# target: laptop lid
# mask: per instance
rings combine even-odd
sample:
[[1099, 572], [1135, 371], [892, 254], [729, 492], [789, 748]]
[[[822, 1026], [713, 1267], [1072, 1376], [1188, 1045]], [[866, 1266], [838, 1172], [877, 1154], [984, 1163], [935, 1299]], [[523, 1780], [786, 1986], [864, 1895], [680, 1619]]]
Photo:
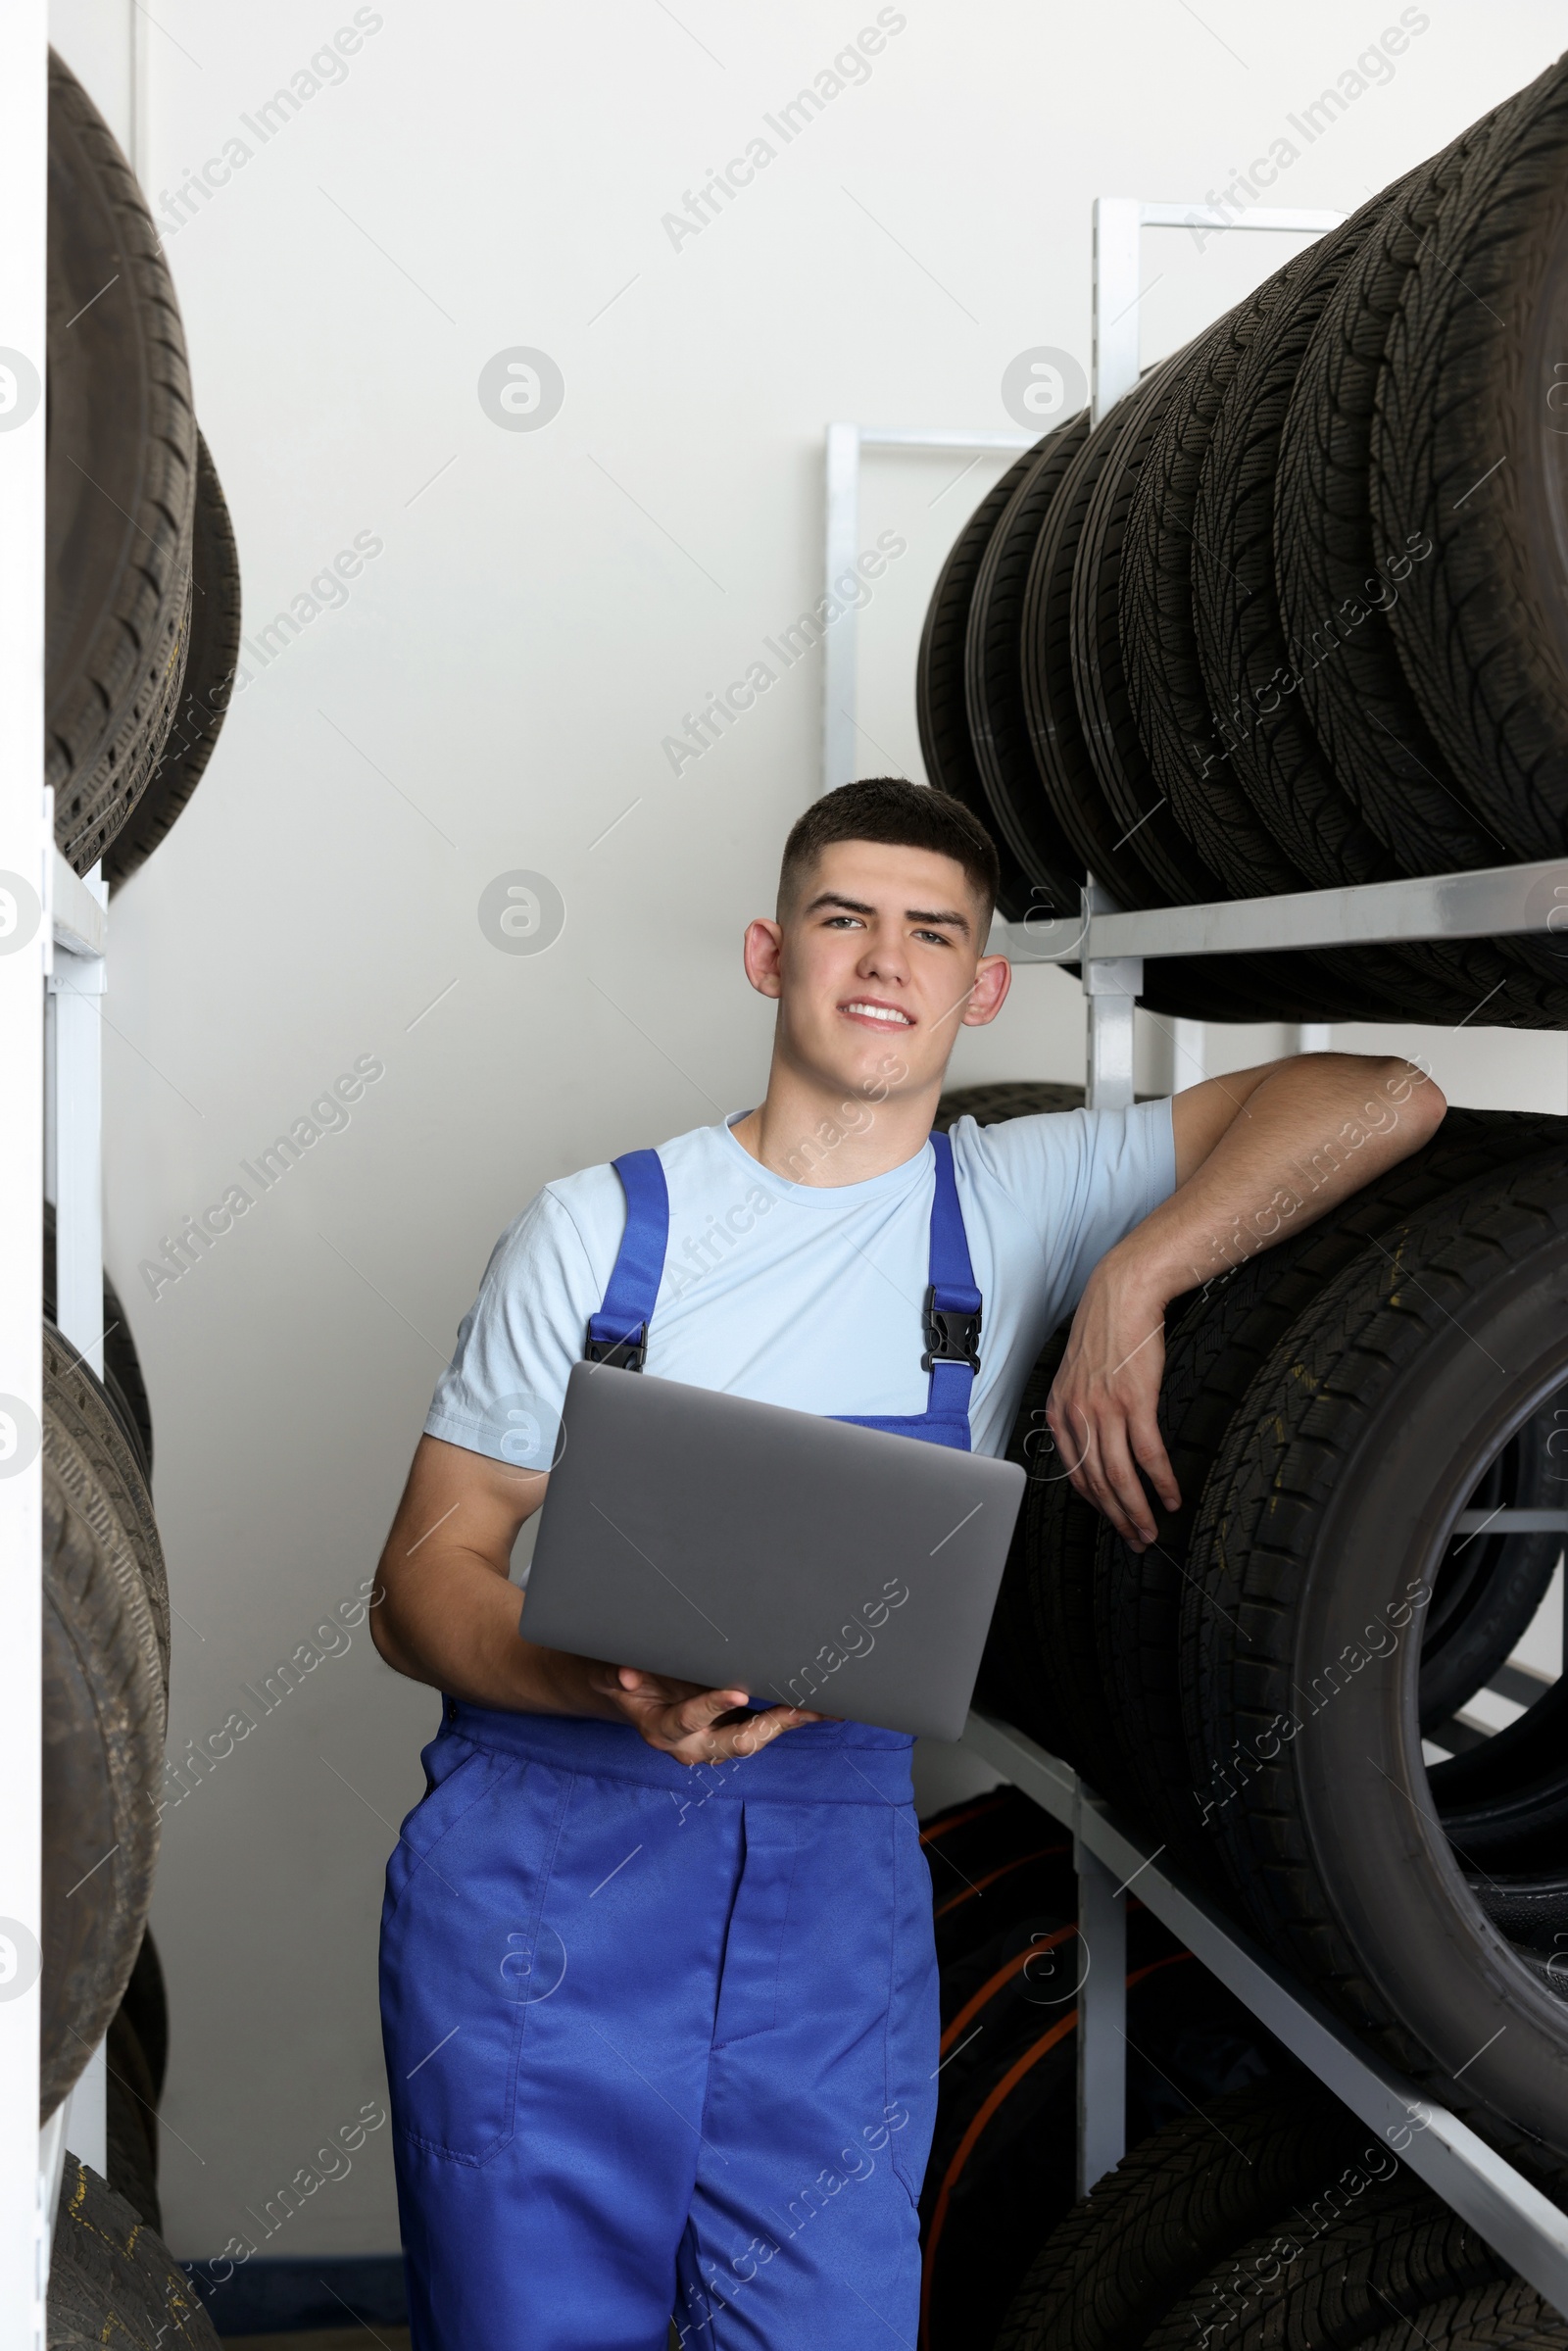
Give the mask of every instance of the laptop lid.
[[605, 1365], [577, 1364], [569, 1376], [558, 1449], [533, 1555], [519, 1631], [535, 1642], [716, 1688], [745, 1689], [757, 1703], [792, 1703], [884, 1728], [955, 1739], [961, 1735], [1026, 1477], [1016, 1464]]

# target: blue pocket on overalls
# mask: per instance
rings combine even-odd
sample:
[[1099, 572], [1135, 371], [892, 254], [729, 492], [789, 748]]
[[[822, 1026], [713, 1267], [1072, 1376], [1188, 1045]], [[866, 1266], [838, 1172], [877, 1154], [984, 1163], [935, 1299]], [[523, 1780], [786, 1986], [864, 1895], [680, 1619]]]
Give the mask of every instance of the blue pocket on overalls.
[[394, 2128], [403, 2135], [457, 2162], [481, 2165], [509, 2143], [514, 2131], [516, 2061], [527, 2005], [551, 1989], [552, 1954], [540, 1947], [539, 1920], [569, 1779], [537, 1766], [474, 1747], [438, 1781], [406, 1822], [388, 1868], [381, 1941], [381, 2006]]

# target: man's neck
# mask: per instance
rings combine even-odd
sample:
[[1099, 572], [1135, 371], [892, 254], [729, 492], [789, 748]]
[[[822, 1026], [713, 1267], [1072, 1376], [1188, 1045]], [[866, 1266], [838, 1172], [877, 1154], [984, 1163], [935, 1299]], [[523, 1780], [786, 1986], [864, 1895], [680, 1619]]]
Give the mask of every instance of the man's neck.
[[730, 1130], [750, 1154], [770, 1171], [790, 1181], [828, 1189], [864, 1182], [907, 1162], [920, 1151], [930, 1133], [940, 1092], [939, 1083], [916, 1094], [894, 1094], [878, 1080], [847, 1090], [789, 1065], [775, 1051], [763, 1102]]

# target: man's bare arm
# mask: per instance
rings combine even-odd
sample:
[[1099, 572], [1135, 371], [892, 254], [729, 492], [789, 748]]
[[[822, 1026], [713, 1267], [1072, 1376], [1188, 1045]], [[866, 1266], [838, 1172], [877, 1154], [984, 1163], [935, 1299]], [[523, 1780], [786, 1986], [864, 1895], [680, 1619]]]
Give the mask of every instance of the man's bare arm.
[[1163, 1316], [1171, 1299], [1309, 1224], [1342, 1199], [1418, 1148], [1438, 1128], [1446, 1106], [1439, 1088], [1411, 1063], [1396, 1058], [1327, 1053], [1280, 1061], [1195, 1087], [1172, 1102], [1178, 1189], [1102, 1261], [1087, 1284], [1048, 1407], [1048, 1421], [1073, 1484], [1138, 1551], [1154, 1539], [1155, 1523], [1138, 1472], [1142, 1467], [1167, 1510], [1182, 1500], [1158, 1430], [1156, 1411], [1164, 1361]]
[[774, 1707], [731, 1725], [723, 1722], [748, 1693], [735, 1690], [719, 1691], [542, 1646], [519, 1636], [525, 1595], [508, 1580], [512, 1551], [521, 1527], [543, 1502], [548, 1477], [423, 1435], [382, 1555], [377, 1577], [384, 1596], [369, 1621], [377, 1649], [395, 1670], [481, 1707], [633, 1722], [648, 1742], [688, 1765], [755, 1751], [782, 1731], [820, 1717], [798, 1708]]

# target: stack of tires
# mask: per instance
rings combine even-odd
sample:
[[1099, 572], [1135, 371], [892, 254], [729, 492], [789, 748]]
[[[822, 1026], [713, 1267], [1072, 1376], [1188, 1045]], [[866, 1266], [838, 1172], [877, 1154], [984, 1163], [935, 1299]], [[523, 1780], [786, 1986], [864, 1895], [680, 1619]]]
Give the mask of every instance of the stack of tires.
[[[1268, 895], [1560, 856], [1568, 835], [1568, 604], [1561, 593], [1568, 365], [1556, 357], [1568, 319], [1568, 60], [1297, 257], [1093, 425], [1079, 414], [1023, 456], [983, 500], [954, 548], [932, 597], [919, 655], [916, 697], [927, 776], [982, 815], [1003, 856], [1003, 912], [1071, 935], [1087, 874], [1128, 909]], [[1546, 931], [1510, 938], [1149, 962], [1144, 998], [1155, 1010], [1212, 1019], [1394, 1018], [1544, 1027], [1568, 1023], [1568, 941]]]
[[[147, 1927], [162, 1807], [170, 1638], [169, 1592], [151, 1496], [152, 1426], [133, 1341], [112, 1283], [103, 1285], [104, 1373], [99, 1379], [56, 1326], [53, 1213], [46, 1216], [43, 1351], [43, 1878], [41, 2123], [54, 2114], [107, 2035], [109, 2182], [68, 2160], [57, 2215], [49, 2288], [49, 2344], [218, 2340], [158, 2236], [157, 2113], [169, 2037], [162, 1978]], [[239, 646], [238, 565], [222, 494], [195, 419], [182, 328], [159, 237], [122, 153], [74, 75], [50, 57], [46, 681], [46, 780], [54, 787], [57, 847], [76, 871], [122, 883], [157, 847], [194, 791], [221, 725]]]
[[[1562, 1558], [1568, 1491], [1568, 1119], [1452, 1109], [1433, 1140], [1322, 1216], [1176, 1300], [1167, 1312], [1160, 1420], [1183, 1506], [1156, 1512], [1157, 1542], [1136, 1554], [1073, 1490], [1045, 1414], [1066, 1329], [1048, 1346], [1025, 1393], [1011, 1446], [1029, 1478], [976, 1699], [1064, 1756], [1428, 2096], [1456, 2112], [1555, 2196], [1568, 2184], [1568, 1680], [1508, 1665]], [[1533, 1512], [1544, 1525], [1492, 1528], [1497, 1512]]]

